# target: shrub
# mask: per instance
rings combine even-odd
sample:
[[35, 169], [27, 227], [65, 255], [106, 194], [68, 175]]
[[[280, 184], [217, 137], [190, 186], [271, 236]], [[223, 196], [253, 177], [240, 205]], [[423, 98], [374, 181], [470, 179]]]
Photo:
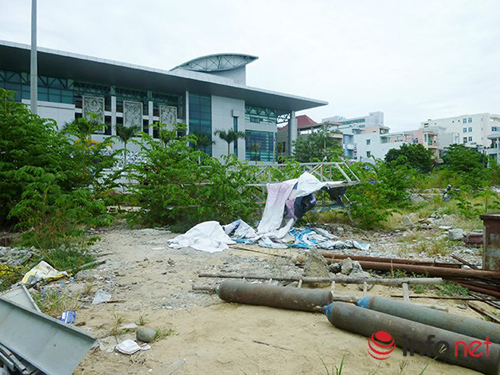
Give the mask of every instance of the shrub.
[[203, 221], [216, 220], [224, 223], [240, 218], [248, 220], [256, 211], [252, 187], [247, 185], [255, 181], [255, 168], [240, 162], [232, 155], [225, 157], [222, 162], [190, 147], [189, 144], [197, 144], [196, 135], [177, 135], [184, 125], [178, 125], [177, 131], [162, 130], [162, 143], [146, 134], [142, 134], [141, 148], [145, 161], [136, 165], [130, 166], [130, 178], [136, 182], [131, 188], [135, 199], [141, 206], [140, 212], [131, 214], [131, 221], [151, 226], [181, 224], [186, 228]]

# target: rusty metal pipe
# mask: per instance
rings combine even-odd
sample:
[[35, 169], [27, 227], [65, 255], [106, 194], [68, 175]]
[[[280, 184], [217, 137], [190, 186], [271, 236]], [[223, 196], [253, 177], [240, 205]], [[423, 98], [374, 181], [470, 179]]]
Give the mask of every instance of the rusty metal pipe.
[[224, 281], [216, 288], [216, 292], [221, 299], [228, 302], [235, 302], [239, 303], [272, 307], [285, 309], [315, 312], [322, 312], [322, 307], [331, 303], [333, 299], [332, 295], [330, 291], [294, 288], [252, 283], [241, 281]]
[[[371, 338], [378, 332], [383, 331], [385, 337], [393, 341], [395, 345], [402, 348], [404, 356], [419, 354], [457, 365], [469, 368], [487, 374], [500, 375], [500, 345], [492, 343], [489, 339], [489, 344], [481, 340], [453, 332], [387, 314], [354, 306], [350, 304], [339, 302], [335, 302], [327, 306], [323, 310], [328, 319], [335, 327]], [[391, 344], [383, 346], [383, 355], [392, 355]], [[474, 356], [467, 352], [468, 348], [473, 348]], [[368, 351], [372, 356], [378, 354]], [[457, 356], [454, 355], [457, 349]]]
[[386, 263], [403, 264], [414, 265], [431, 266], [438, 267], [457, 268], [461, 268], [461, 264], [455, 263], [449, 263], [430, 261], [424, 261], [405, 259], [396, 258], [374, 257], [342, 254], [325, 253], [321, 254], [326, 258], [331, 259], [342, 259], [351, 258], [352, 260], [363, 261], [369, 261]]
[[466, 282], [453, 281], [454, 283], [459, 285], [471, 291], [480, 293], [493, 296], [493, 297], [500, 298], [500, 292], [498, 292], [491, 290], [472, 285], [465, 283]]
[[[454, 269], [442, 267], [426, 266], [400, 264], [376, 262], [364, 261], [359, 261], [359, 262], [363, 269], [368, 269], [372, 270], [385, 271], [400, 270], [417, 274], [426, 274], [433, 277], [454, 278], [486, 278], [494, 280], [500, 280], [500, 272], [479, 270], [474, 270]], [[326, 263], [336, 263], [341, 262], [341, 260], [329, 259]]]

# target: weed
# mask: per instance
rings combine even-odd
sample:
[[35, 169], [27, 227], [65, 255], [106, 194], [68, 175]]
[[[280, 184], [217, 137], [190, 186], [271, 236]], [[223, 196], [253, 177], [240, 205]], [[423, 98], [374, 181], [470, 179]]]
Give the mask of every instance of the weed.
[[141, 314], [136, 324], [139, 326], [143, 326], [146, 325], [147, 322], [145, 316], [142, 314]]
[[82, 297], [86, 297], [91, 295], [93, 290], [94, 285], [93, 282], [86, 282], [80, 294]]
[[345, 356], [345, 354], [344, 354], [341, 361], [340, 365], [337, 368], [337, 365], [332, 365], [331, 371], [326, 364], [320, 356], [320, 359], [325, 369], [326, 375], [340, 375], [342, 374]]
[[464, 297], [468, 295], [468, 290], [465, 288], [452, 282], [448, 281], [444, 281], [436, 286], [438, 295], [451, 296], [464, 296]]
[[127, 332], [119, 327], [123, 324], [124, 320], [124, 316], [120, 315], [116, 312], [113, 313], [114, 320], [109, 333], [110, 336], [114, 336], [116, 337], [122, 335]]
[[65, 311], [75, 311], [79, 309], [80, 305], [76, 296], [71, 295], [71, 294], [54, 289], [50, 289], [46, 288], [41, 291], [31, 291], [32, 296], [34, 300], [42, 312], [53, 317], [58, 317]]
[[3, 291], [9, 289], [11, 285], [15, 283], [22, 278], [23, 272], [22, 273], [23, 267], [16, 267], [10, 266], [4, 263], [0, 263], [0, 291]]
[[175, 332], [173, 329], [169, 328], [168, 330], [162, 329], [161, 328], [156, 330], [156, 333], [154, 341], [158, 341], [171, 335], [175, 333]]

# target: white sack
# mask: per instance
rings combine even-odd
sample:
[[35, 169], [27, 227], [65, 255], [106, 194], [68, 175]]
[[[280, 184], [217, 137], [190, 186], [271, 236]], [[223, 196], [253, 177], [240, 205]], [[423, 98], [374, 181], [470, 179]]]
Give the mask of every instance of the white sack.
[[198, 250], [210, 252], [210, 253], [217, 252], [227, 249], [229, 244], [235, 244], [235, 242], [228, 237], [218, 222], [214, 221], [208, 221], [196, 225], [184, 234], [178, 236], [173, 239], [168, 241], [170, 247], [176, 248], [191, 247]]

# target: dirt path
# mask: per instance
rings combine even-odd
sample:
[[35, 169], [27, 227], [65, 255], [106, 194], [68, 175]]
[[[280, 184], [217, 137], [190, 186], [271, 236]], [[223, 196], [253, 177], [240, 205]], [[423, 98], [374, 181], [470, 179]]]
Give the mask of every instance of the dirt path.
[[[327, 374], [324, 364], [330, 371], [344, 359], [344, 374], [418, 374], [427, 366], [425, 374], [471, 374], [475, 372], [460, 367], [452, 366], [419, 356], [405, 358], [398, 348], [388, 361], [376, 361], [367, 355], [367, 338], [336, 329], [322, 314], [289, 311], [263, 307], [231, 304], [220, 301], [217, 296], [191, 291], [192, 283], [207, 284], [213, 281], [198, 278], [197, 273], [214, 271], [293, 274], [299, 271], [288, 260], [234, 249], [212, 254], [190, 249], [173, 250], [167, 247], [166, 240], [175, 236], [159, 230], [120, 230], [105, 232], [98, 246], [103, 253], [112, 253], [104, 257], [108, 261], [97, 269], [81, 272], [69, 289], [76, 293], [93, 287], [90, 298], [98, 288], [112, 293], [112, 299], [122, 301], [118, 303], [94, 305], [85, 302], [77, 314], [77, 322], [86, 323], [81, 328], [91, 331], [100, 341], [101, 347], [89, 352], [78, 368], [75, 374], [167, 374], [169, 365], [178, 360], [187, 361], [175, 374]], [[113, 346], [127, 338], [135, 338], [135, 334], [127, 333], [116, 337], [109, 334], [119, 324], [136, 323], [144, 319], [147, 326], [167, 332], [171, 329], [171, 335], [151, 344], [150, 350], [127, 356], [111, 351]], [[475, 316], [472, 311], [457, 309], [457, 302], [422, 301], [450, 307], [452, 313]], [[401, 289], [375, 286], [371, 293], [377, 295], [400, 293]], [[362, 295], [357, 286], [337, 286], [338, 293]]]

